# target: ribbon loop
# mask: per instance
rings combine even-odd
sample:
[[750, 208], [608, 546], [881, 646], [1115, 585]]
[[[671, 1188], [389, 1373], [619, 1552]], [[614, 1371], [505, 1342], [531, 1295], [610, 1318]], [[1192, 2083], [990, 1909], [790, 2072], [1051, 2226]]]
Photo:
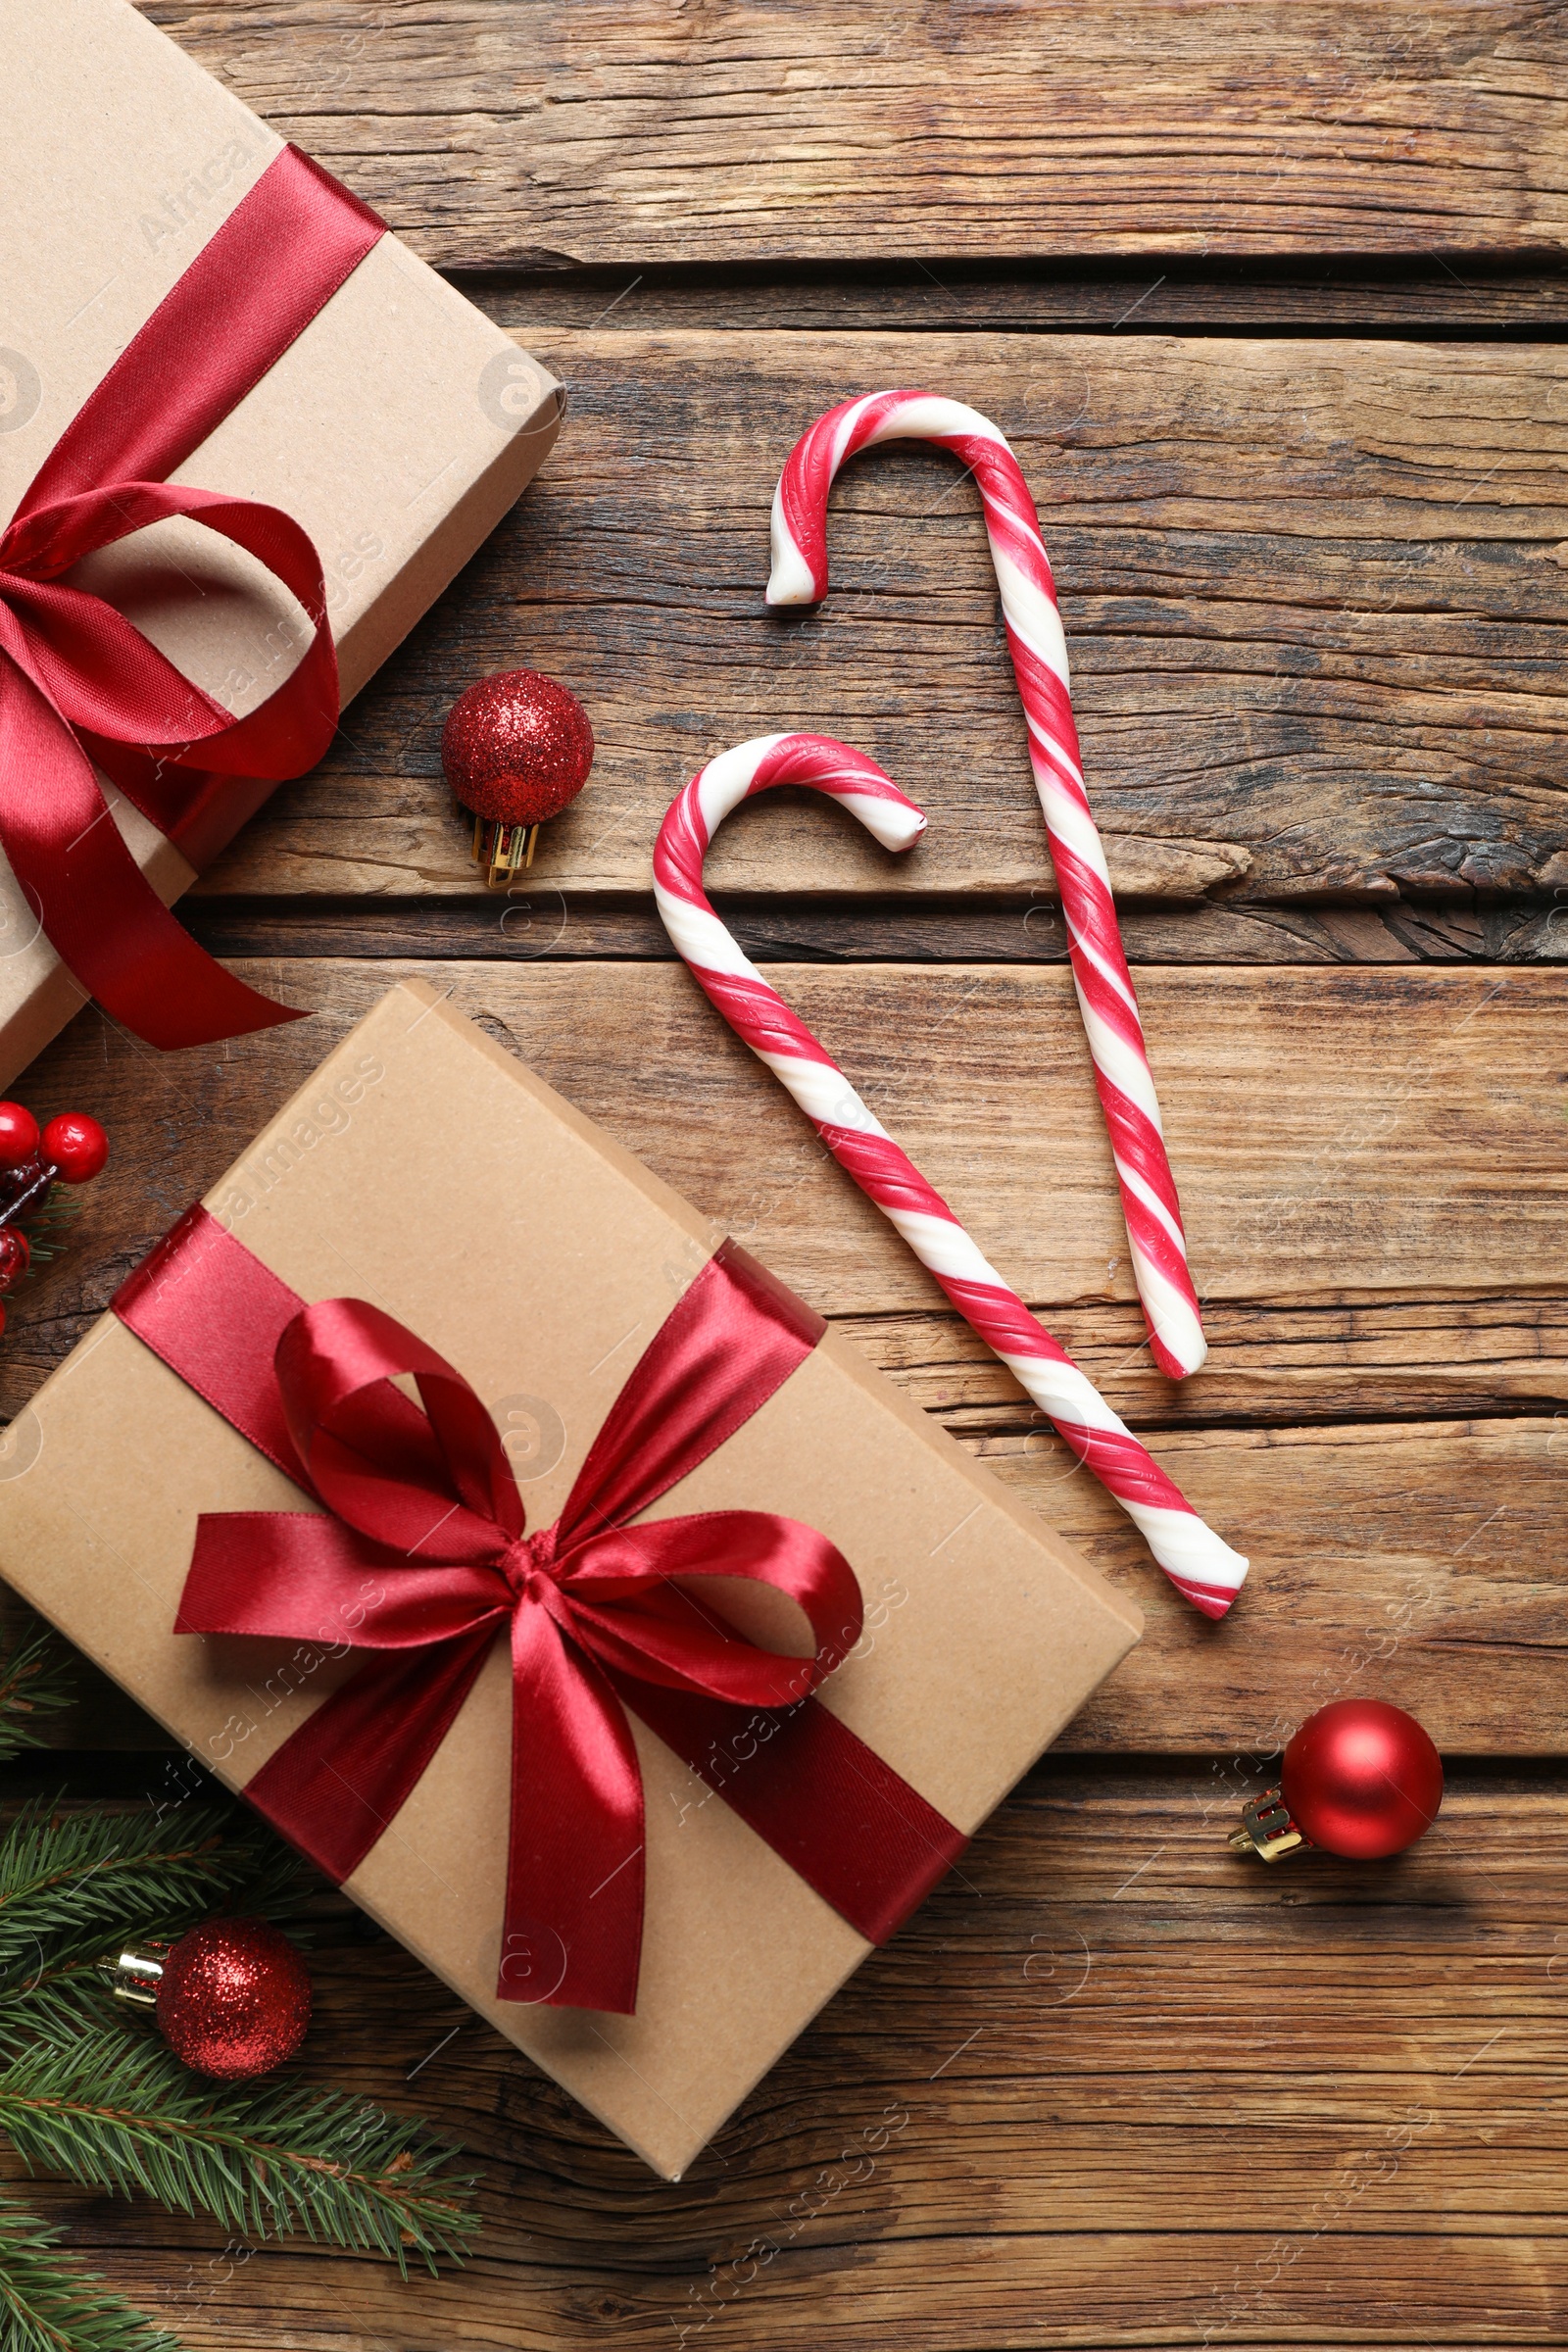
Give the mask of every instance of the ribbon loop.
[[[291, 1440], [317, 1490], [334, 1512], [374, 1541], [410, 1557], [468, 1563], [493, 1559], [523, 1531], [523, 1508], [498, 1431], [472, 1388], [447, 1361], [380, 1309], [363, 1300], [333, 1299], [306, 1308], [284, 1329], [274, 1358]], [[391, 1382], [412, 1373], [424, 1409], [421, 1413]]]
[[[92, 767], [95, 760], [150, 820], [199, 857], [198, 834], [211, 834], [213, 778], [280, 781], [314, 766], [331, 742], [340, 710], [338, 677], [320, 560], [307, 533], [282, 510], [165, 480], [265, 375], [384, 233], [383, 223], [294, 148], [278, 155], [128, 345], [57, 442], [0, 539], [0, 845], [61, 960], [117, 1020], [161, 1048], [208, 1042], [301, 1017], [243, 985], [196, 945], [163, 904], [123, 845]], [[172, 515], [192, 518], [255, 556], [291, 595], [307, 616], [301, 658], [258, 709], [238, 719], [184, 675], [108, 600], [59, 577], [82, 558]]]

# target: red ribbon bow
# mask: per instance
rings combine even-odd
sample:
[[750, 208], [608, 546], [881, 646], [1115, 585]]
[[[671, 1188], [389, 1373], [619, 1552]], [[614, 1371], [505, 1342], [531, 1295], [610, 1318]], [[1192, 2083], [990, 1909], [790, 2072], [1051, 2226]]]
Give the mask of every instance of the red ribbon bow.
[[[124, 845], [93, 771], [94, 760], [154, 824], [200, 863], [205, 842], [231, 834], [233, 808], [215, 825], [217, 803], [241, 778], [277, 782], [314, 766], [330, 744], [340, 709], [337, 670], [319, 556], [303, 528], [277, 508], [167, 481], [266, 373], [386, 231], [370, 210], [292, 147], [275, 159], [140, 329], [60, 437], [0, 540], [0, 843], [49, 941], [78, 981], [118, 1020], [158, 1047], [205, 1043], [300, 1016], [248, 988], [201, 950], [164, 906]], [[189, 516], [257, 557], [302, 605], [314, 631], [307, 651], [280, 687], [242, 720], [190, 682], [113, 605], [60, 577], [82, 558], [172, 515]]]
[[[464, 1703], [499, 1632], [510, 1633], [514, 1696], [510, 1850], [498, 1997], [630, 2012], [635, 2005], [644, 1897], [642, 1783], [627, 1706], [700, 1773], [842, 1913], [875, 1940], [887, 1936], [963, 1845], [959, 1834], [810, 1695], [860, 1637], [861, 1595], [848, 1561], [817, 1530], [772, 1513], [729, 1509], [629, 1525], [759, 1409], [816, 1344], [822, 1324], [748, 1256], [727, 1243], [682, 1296], [612, 1404], [556, 1524], [529, 1537], [514, 1477], [490, 1414], [461, 1373], [385, 1312], [359, 1299], [306, 1305], [200, 1209], [191, 1212], [115, 1298], [120, 1317], [325, 1507], [324, 1512], [202, 1514], [175, 1630], [319, 1642], [382, 1652], [314, 1711], [245, 1788], [269, 1818], [338, 1881], [352, 1874], [410, 1794]], [[689, 1581], [719, 1576], [769, 1584], [801, 1606], [812, 1632], [811, 1656], [786, 1656], [756, 1646], [693, 1594]], [[742, 1774], [725, 1748], [749, 1725], [757, 1763]], [[423, 1411], [391, 1383], [412, 1373]]]

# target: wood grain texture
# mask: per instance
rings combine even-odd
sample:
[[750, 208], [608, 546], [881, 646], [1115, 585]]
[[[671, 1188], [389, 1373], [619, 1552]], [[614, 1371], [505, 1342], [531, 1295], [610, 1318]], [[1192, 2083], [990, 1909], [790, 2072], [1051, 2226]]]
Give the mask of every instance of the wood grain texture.
[[722, 261], [742, 258], [1166, 253], [1391, 252], [1560, 247], [1568, 220], [1560, 158], [1565, 121], [1561, 13], [1535, 0], [1448, 0], [1446, 5], [1313, 0], [1062, 0], [1037, 7], [967, 0], [868, 12], [851, 0], [459, 0], [434, 12], [388, 8], [379, 0], [303, 0], [279, 39], [270, 0], [155, 0], [146, 10], [251, 105], [340, 174], [431, 259], [442, 263]]
[[931, 833], [906, 858], [880, 853], [838, 811], [770, 802], [731, 820], [710, 859], [716, 884], [775, 896], [1004, 894], [1051, 903], [1052, 881], [977, 498], [949, 458], [903, 449], [857, 461], [836, 490], [830, 539], [836, 588], [815, 614], [767, 614], [762, 605], [770, 492], [791, 443], [818, 412], [854, 390], [923, 381], [962, 396], [1009, 433], [1035, 491], [1061, 591], [1089, 783], [1118, 894], [1135, 902], [1378, 906], [1529, 891], [1560, 950], [1555, 893], [1568, 888], [1563, 756], [1568, 588], [1568, 351], [1550, 347], [1095, 337], [637, 334], [605, 329], [530, 336], [570, 389], [569, 419], [543, 476], [347, 716], [337, 751], [313, 779], [284, 789], [200, 886], [204, 896], [472, 895], [466, 838], [440, 781], [439, 731], [457, 687], [521, 660], [566, 679], [586, 701], [601, 748], [588, 789], [543, 835], [531, 891], [646, 891], [656, 829], [675, 791], [713, 751], [779, 726], [841, 734], [879, 760], [931, 813]]
[[593, 2344], [877, 2348], [897, 2340], [934, 2352], [1048, 2346], [1556, 2343], [1567, 2273], [1559, 2182], [1565, 2149], [1548, 2089], [1562, 2064], [1560, 1779], [1454, 1772], [1438, 1828], [1401, 1863], [1374, 1872], [1310, 1856], [1271, 1873], [1228, 1854], [1222, 1835], [1250, 1777], [1244, 1765], [1100, 1768], [1054, 1761], [1036, 1773], [989, 1824], [956, 1874], [824, 2012], [679, 2184], [659, 2183], [389, 1942], [328, 1941], [316, 1961], [318, 2014], [306, 2056], [315, 2073], [455, 2128], [486, 2168], [486, 2233], [467, 2273], [402, 2285], [380, 2265], [293, 2249], [223, 2248], [221, 2232], [47, 2185], [28, 2192], [73, 2226], [73, 2241], [177, 2329], [193, 2352], [452, 2352], [452, 2347], [572, 2352]]
[[1051, 1434], [982, 1441], [975, 1449], [1146, 1611], [1146, 1639], [1069, 1729], [1070, 1748], [1207, 1752], [1227, 1745], [1275, 1757], [1305, 1717], [1334, 1698], [1375, 1695], [1413, 1711], [1446, 1753], [1568, 1753], [1559, 1698], [1562, 1651], [1568, 1642], [1568, 1418], [1474, 1423], [1173, 1433], [1156, 1440], [1158, 1457], [1194, 1502], [1253, 1563], [1243, 1599], [1211, 1640], [1150, 1565], [1131, 1526]]
[[[1485, 1417], [1550, 1411], [1568, 1400], [1568, 1297], [1506, 1295], [1494, 1298], [1446, 1297], [1411, 1304], [1318, 1305], [1290, 1309], [1210, 1300], [1203, 1311], [1209, 1353], [1200, 1381], [1172, 1384], [1151, 1362], [1141, 1312], [1130, 1304], [1053, 1307], [1052, 1329], [1124, 1417], [1144, 1428], [1256, 1424], [1304, 1426], [1349, 1420]], [[891, 1315], [860, 1314], [840, 1319], [859, 1347], [911, 1396], [956, 1434], [973, 1439], [1025, 1434], [1038, 1424], [1034, 1405], [971, 1329], [953, 1313], [908, 1310]]]

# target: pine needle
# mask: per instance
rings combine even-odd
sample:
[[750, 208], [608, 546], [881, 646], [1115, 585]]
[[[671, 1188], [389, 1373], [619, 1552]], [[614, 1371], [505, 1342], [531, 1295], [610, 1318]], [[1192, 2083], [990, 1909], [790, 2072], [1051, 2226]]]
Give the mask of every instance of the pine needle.
[[98, 2279], [57, 2256], [60, 2231], [41, 2224], [8, 2199], [0, 2198], [0, 2341], [8, 2352], [178, 2352], [177, 2339], [152, 2324]]
[[52, 1629], [16, 1601], [7, 1601], [5, 1630], [0, 1637], [0, 1763], [24, 1750], [47, 1743], [47, 1718], [74, 1703], [74, 1658]]
[[0, 2070], [0, 2126], [28, 2166], [65, 2173], [89, 2187], [124, 2195], [140, 2189], [174, 2211], [209, 2214], [235, 2233], [260, 2236], [292, 2231], [394, 2259], [405, 2276], [411, 2251], [433, 2269], [436, 2255], [462, 2255], [478, 2224], [463, 2193], [472, 2185], [468, 2177], [433, 2177], [452, 2151], [417, 2125], [346, 2094], [290, 2085], [239, 2090], [204, 2082], [160, 2044], [109, 2030], [40, 2039]]
[[71, 1230], [83, 1206], [80, 1196], [72, 1188], [57, 1183], [52, 1185], [40, 1203], [24, 1221], [30, 1246], [30, 1264], [42, 1265], [61, 1255], [71, 1237]]

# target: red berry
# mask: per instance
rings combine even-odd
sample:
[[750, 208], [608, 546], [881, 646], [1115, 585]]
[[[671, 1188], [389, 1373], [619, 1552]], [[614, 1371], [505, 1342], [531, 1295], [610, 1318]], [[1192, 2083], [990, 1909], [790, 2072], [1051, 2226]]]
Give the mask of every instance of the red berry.
[[39, 1140], [39, 1130], [33, 1114], [21, 1104], [10, 1101], [0, 1101], [0, 1170], [18, 1168], [36, 1152]]
[[56, 1166], [63, 1181], [74, 1185], [88, 1181], [100, 1172], [109, 1157], [108, 1138], [100, 1125], [88, 1115], [72, 1113], [57, 1116], [44, 1127], [41, 1141], [44, 1157]]
[[24, 1233], [14, 1226], [0, 1227], [0, 1292], [8, 1292], [15, 1288], [26, 1273], [30, 1257], [30, 1246]]

